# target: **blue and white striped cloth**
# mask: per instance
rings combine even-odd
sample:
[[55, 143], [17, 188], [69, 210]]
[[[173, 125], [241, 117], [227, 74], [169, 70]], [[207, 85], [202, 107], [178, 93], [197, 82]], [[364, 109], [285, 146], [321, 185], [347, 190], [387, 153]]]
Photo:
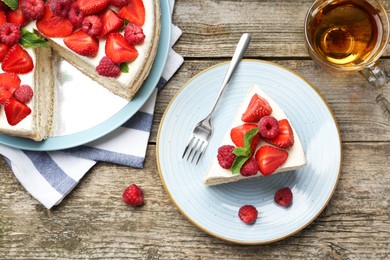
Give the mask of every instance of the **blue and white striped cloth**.
[[[162, 88], [178, 69], [184, 61], [182, 57], [171, 49], [169, 52], [167, 63], [156, 89], [148, 100], [136, 114], [124, 124], [113, 132], [100, 139], [82, 146], [61, 151], [49, 152], [24, 151], [0, 145], [0, 154], [2, 154], [18, 180], [28, 192], [48, 209], [59, 204], [62, 200], [78, 183], [81, 179], [97, 161], [101, 161], [139, 168], [143, 167], [152, 124], [154, 109], [158, 90]], [[175, 43], [182, 33], [178, 27], [172, 25], [172, 32], [171, 47]], [[171, 9], [173, 11], [174, 0], [169, 0]], [[129, 146], [130, 143], [134, 145]]]

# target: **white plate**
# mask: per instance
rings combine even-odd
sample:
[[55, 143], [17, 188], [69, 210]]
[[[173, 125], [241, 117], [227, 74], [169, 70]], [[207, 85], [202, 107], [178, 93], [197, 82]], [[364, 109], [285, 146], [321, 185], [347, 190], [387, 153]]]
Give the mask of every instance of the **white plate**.
[[[160, 176], [166, 190], [181, 213], [199, 228], [218, 238], [240, 244], [260, 244], [273, 242], [294, 234], [304, 228], [316, 218], [328, 203], [336, 187], [341, 165], [341, 141], [336, 121], [327, 103], [311, 85], [294, 72], [273, 63], [253, 60], [243, 60], [222, 97], [212, 121], [215, 131], [211, 141], [198, 166], [181, 159], [184, 148], [195, 124], [207, 115], [216, 96], [227, 70], [228, 63], [219, 64], [204, 71], [192, 78], [177, 94], [171, 102], [164, 115], [159, 130], [157, 142], [157, 157]], [[294, 172], [278, 174], [264, 178], [255, 179], [209, 187], [203, 184], [202, 179], [217, 151], [218, 147], [249, 87], [254, 83], [258, 84], [268, 95], [278, 103], [288, 116], [301, 139], [307, 158], [307, 166]], [[237, 216], [238, 209], [244, 204], [252, 204], [259, 210], [259, 217], [253, 225], [246, 225]], [[291, 187], [293, 194], [293, 204], [286, 209], [274, 204], [273, 198], [275, 191], [284, 186]]]

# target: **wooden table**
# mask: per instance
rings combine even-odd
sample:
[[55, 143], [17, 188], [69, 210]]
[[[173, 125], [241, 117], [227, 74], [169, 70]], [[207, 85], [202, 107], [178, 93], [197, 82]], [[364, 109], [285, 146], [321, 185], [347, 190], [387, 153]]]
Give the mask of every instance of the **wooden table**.
[[[15, 178], [3, 159], [0, 159], [0, 259], [54, 259], [58, 258], [143, 259], [302, 259], [390, 259], [389, 181], [390, 139], [390, 117], [376, 101], [377, 92], [371, 89], [359, 74], [334, 74], [326, 72], [310, 59], [305, 49], [303, 39], [303, 23], [306, 12], [312, 1], [308, 0], [245, 0], [241, 1], [177, 0], [172, 21], [183, 30], [183, 35], [173, 49], [185, 57], [185, 63], [159, 94], [152, 134], [148, 148], [145, 168], [141, 170], [105, 163], [98, 163], [85, 177], [70, 195], [57, 207], [47, 210], [28, 194]], [[163, 112], [174, 95], [191, 77], [207, 67], [230, 59], [238, 39], [243, 32], [251, 33], [252, 41], [245, 57], [271, 61], [284, 66], [300, 74], [315, 86], [327, 100], [337, 119], [341, 131], [343, 165], [337, 188], [328, 206], [308, 227], [293, 236], [273, 244], [252, 246], [237, 245], [222, 241], [205, 233], [193, 225], [181, 214], [170, 200], [159, 178], [155, 157], [157, 131]], [[128, 208], [121, 200], [121, 192], [129, 183], [137, 183], [144, 188], [146, 204], [140, 208]], [[390, 48], [387, 48], [383, 60], [390, 62]], [[390, 11], [390, 0], [384, 0], [384, 5]], [[384, 92], [390, 98], [390, 86]]]

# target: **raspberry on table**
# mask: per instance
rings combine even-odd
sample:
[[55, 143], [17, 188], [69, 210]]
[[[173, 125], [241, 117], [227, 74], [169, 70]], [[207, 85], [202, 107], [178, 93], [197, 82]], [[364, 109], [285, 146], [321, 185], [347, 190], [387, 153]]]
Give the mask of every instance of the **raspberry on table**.
[[120, 73], [120, 67], [106, 56], [100, 60], [99, 64], [96, 68], [96, 70], [98, 73], [100, 75], [108, 77], [117, 77]]
[[128, 4], [129, 4], [130, 0], [110, 0], [109, 3], [114, 6], [117, 7], [122, 7]]
[[293, 195], [291, 190], [289, 187], [285, 187], [280, 189], [275, 193], [274, 197], [274, 201], [281, 206], [286, 207], [287, 207], [292, 203]]
[[66, 18], [70, 9], [71, 5], [71, 1], [67, 0], [51, 0], [50, 3], [50, 9], [54, 15]]
[[81, 11], [77, 2], [78, 1], [74, 2], [73, 2], [68, 13], [68, 19], [76, 28], [81, 27], [84, 19], [86, 15]]
[[82, 23], [82, 28], [87, 34], [91, 36], [95, 36], [99, 34], [101, 31], [103, 27], [103, 25], [102, 21], [99, 16], [95, 15], [90, 15], [85, 17]]
[[276, 137], [278, 135], [279, 131], [279, 123], [277, 119], [272, 116], [265, 116], [260, 119], [258, 124], [260, 135], [264, 138], [268, 139], [272, 139]]
[[238, 215], [241, 220], [245, 223], [247, 224], [251, 224], [255, 222], [258, 216], [258, 212], [256, 208], [252, 205], [243, 205], [239, 210]]
[[127, 41], [130, 45], [136, 45], [141, 43], [144, 41], [145, 37], [142, 27], [139, 26], [131, 23], [130, 23], [125, 27], [124, 32], [124, 36]]
[[32, 20], [36, 20], [42, 17], [44, 13], [44, 6], [45, 4], [43, 0], [22, 0], [21, 4], [21, 8], [22, 12], [26, 17], [27, 19]]
[[138, 206], [142, 205], [144, 201], [143, 192], [136, 184], [132, 184], [125, 189], [122, 195], [122, 198], [125, 203], [130, 205], [133, 206]]
[[251, 157], [244, 163], [240, 170], [240, 173], [241, 175], [246, 177], [256, 175], [258, 171], [258, 164], [255, 158]]
[[217, 157], [219, 163], [222, 168], [226, 169], [230, 169], [237, 155], [233, 154], [233, 150], [236, 148], [232, 145], [224, 145], [220, 147], [219, 146]]
[[21, 85], [15, 90], [13, 94], [14, 98], [15, 98], [20, 101], [24, 103], [28, 103], [32, 98], [34, 93], [33, 92], [32, 88], [28, 85]]
[[4, 23], [0, 28], [0, 41], [5, 44], [10, 45], [10, 46], [15, 44], [18, 43], [21, 37], [20, 26], [10, 23]]

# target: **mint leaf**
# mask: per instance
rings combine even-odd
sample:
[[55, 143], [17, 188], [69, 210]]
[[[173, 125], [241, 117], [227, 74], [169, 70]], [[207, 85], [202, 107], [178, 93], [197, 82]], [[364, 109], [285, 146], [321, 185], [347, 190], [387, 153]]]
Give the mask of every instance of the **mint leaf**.
[[235, 174], [239, 173], [243, 165], [252, 155], [251, 144], [253, 139], [258, 133], [258, 128], [253, 128], [244, 135], [244, 147], [236, 147], [232, 152], [236, 155], [236, 159], [235, 159], [231, 168], [232, 173]]
[[37, 47], [46, 47], [48, 46], [46, 41], [41, 38], [34, 33], [30, 32], [24, 28], [22, 28], [21, 31], [21, 37], [20, 41], [19, 41], [22, 46], [27, 48], [30, 47], [36, 48]]
[[235, 159], [231, 168], [232, 173], [235, 174], [239, 173], [241, 168], [242, 168], [243, 164], [251, 157], [249, 156], [238, 156], [240, 157], [236, 157], [236, 159]]
[[259, 130], [257, 129], [259, 128], [254, 128], [252, 129], [245, 134], [244, 139], [244, 147], [246, 148], [250, 148], [251, 144], [251, 143], [253, 139], [257, 134]]
[[240, 147], [236, 147], [233, 151], [233, 152], [237, 157], [242, 156], [250, 156], [251, 154], [251, 150], [247, 148]]
[[121, 62], [120, 67], [121, 72], [126, 73], [130, 72], [129, 71], [129, 68], [127, 63], [122, 63]]
[[16, 10], [18, 7], [18, 0], [2, 0], [7, 6], [13, 10]]

